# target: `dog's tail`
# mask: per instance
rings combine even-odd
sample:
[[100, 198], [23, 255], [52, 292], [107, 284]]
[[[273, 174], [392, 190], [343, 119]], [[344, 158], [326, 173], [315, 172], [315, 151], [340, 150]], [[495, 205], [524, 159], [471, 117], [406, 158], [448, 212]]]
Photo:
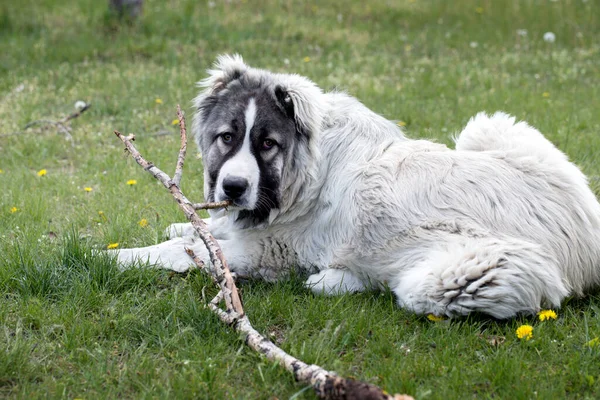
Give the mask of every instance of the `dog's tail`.
[[555, 184], [561, 190], [570, 192], [586, 206], [586, 215], [582, 218], [596, 225], [600, 225], [600, 207], [593, 192], [589, 188], [587, 178], [576, 165], [569, 161], [567, 156], [557, 148], [536, 129], [522, 121], [517, 122], [514, 117], [502, 112], [498, 112], [490, 116], [484, 113], [479, 113], [469, 121], [466, 127], [455, 139], [457, 151], [496, 152], [518, 169], [526, 171], [531, 170], [532, 163], [538, 166], [534, 169], [548, 177], [550, 183]]
[[502, 112], [497, 112], [490, 116], [485, 113], [478, 113], [475, 117], [471, 118], [464, 130], [455, 138], [456, 150], [461, 151], [502, 151], [512, 158], [519, 157], [536, 157], [540, 162], [554, 164], [568, 162], [567, 156], [559, 150], [536, 129], [522, 121], [517, 122], [514, 117]]

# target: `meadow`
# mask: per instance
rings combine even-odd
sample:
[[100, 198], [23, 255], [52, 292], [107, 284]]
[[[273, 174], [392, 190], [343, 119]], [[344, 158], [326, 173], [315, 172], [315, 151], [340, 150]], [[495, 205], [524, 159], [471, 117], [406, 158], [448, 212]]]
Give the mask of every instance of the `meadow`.
[[[0, 3], [0, 398], [85, 398], [312, 399], [314, 395], [278, 366], [259, 357], [203, 306], [202, 290], [216, 294], [210, 280], [201, 273], [176, 274], [147, 267], [120, 272], [114, 260], [93, 251], [109, 246], [136, 247], [160, 242], [169, 223], [185, 221], [169, 194], [127, 156], [112, 130], [137, 134], [136, 146], [150, 160], [169, 173], [173, 170], [179, 146], [178, 128], [173, 123], [177, 103], [191, 116], [196, 85], [219, 53], [240, 53], [251, 66], [306, 75], [324, 89], [346, 90], [374, 110], [404, 127], [409, 137], [429, 137], [448, 145], [475, 112], [503, 110], [537, 127], [590, 177], [590, 186], [600, 196], [600, 4], [593, 0], [417, 0], [331, 1], [269, 0], [246, 1], [146, 0], [143, 16], [135, 22], [120, 20], [107, 12], [107, 1], [24, 0]], [[600, 293], [566, 301], [553, 319], [543, 321], [532, 315], [501, 322], [482, 316], [436, 321], [401, 310], [389, 291], [320, 298], [303, 287], [301, 276], [279, 283], [246, 282], [240, 285], [246, 310], [254, 326], [287, 351], [307, 362], [420, 399], [487, 398], [594, 399], [600, 396]], [[181, 185], [191, 200], [202, 200], [202, 161], [189, 152]], [[71, 122], [70, 138], [54, 126], [24, 127], [33, 120], [62, 118], [74, 111], [76, 101], [90, 102], [92, 108]], [[531, 340], [519, 339], [515, 333], [522, 324], [534, 326]]]

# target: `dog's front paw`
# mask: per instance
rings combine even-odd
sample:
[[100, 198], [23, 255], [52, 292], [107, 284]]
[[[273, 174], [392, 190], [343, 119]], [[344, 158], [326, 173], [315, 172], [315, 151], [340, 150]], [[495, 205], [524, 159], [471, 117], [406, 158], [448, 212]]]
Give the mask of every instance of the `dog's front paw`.
[[196, 233], [191, 223], [173, 223], [166, 228], [164, 232], [165, 237], [169, 239], [188, 236], [192, 236]]
[[338, 295], [350, 292], [359, 292], [365, 290], [365, 286], [361, 280], [347, 270], [335, 269], [326, 269], [316, 274], [310, 275], [304, 285], [317, 294], [334, 295]]

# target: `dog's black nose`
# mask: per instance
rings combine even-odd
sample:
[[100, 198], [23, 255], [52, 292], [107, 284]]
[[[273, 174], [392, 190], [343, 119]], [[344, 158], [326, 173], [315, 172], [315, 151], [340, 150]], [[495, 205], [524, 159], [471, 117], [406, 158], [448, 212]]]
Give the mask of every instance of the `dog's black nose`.
[[248, 187], [248, 182], [246, 179], [238, 177], [230, 177], [223, 180], [223, 188], [224, 192], [229, 198], [233, 200], [237, 199], [242, 196]]

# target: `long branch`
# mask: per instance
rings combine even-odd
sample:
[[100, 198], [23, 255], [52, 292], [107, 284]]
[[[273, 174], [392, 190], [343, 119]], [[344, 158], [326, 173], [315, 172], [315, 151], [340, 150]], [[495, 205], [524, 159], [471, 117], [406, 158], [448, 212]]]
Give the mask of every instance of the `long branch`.
[[[165, 173], [151, 163], [144, 159], [131, 142], [136, 138], [132, 135], [126, 137], [118, 131], [114, 131], [115, 135], [121, 139], [136, 162], [157, 179], [169, 190], [208, 249], [213, 267], [210, 271], [213, 278], [220, 286], [220, 292], [207, 306], [220, 317], [222, 321], [245, 335], [245, 342], [253, 349], [264, 355], [269, 359], [278, 362], [291, 372], [298, 381], [311, 384], [319, 397], [329, 399], [372, 399], [409, 400], [413, 397], [401, 395], [391, 395], [376, 386], [350, 379], [343, 378], [316, 365], [308, 365], [285, 352], [254, 329], [244, 311], [232, 274], [229, 269], [220, 247], [202, 220], [195, 211], [196, 207], [184, 196], [179, 187], [187, 141], [184, 118], [178, 106], [178, 115], [180, 119], [181, 145], [176, 170], [176, 176], [173, 180]], [[199, 268], [207, 269], [203, 261], [196, 256], [191, 249], [185, 249]], [[226, 310], [222, 310], [217, 304], [222, 298], [225, 302]]]

